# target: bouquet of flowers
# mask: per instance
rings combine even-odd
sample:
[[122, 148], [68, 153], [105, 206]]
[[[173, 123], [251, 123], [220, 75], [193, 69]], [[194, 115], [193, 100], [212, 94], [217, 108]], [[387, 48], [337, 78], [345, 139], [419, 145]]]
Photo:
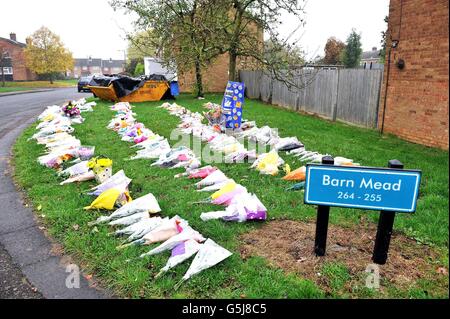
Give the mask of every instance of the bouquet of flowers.
[[77, 105], [75, 105], [71, 102], [69, 102], [69, 103], [63, 106], [62, 109], [62, 110], [66, 116], [71, 117], [79, 116], [81, 112]]
[[225, 120], [224, 122], [225, 117], [223, 116], [221, 106], [217, 104], [211, 103], [207, 103], [203, 106], [208, 110], [207, 112], [203, 112], [204, 117], [208, 120], [209, 125], [214, 126], [220, 126], [224, 125]]
[[95, 157], [90, 159], [88, 163], [88, 167], [94, 172], [97, 182], [102, 183], [112, 176], [112, 160], [106, 157], [100, 156], [99, 157]]

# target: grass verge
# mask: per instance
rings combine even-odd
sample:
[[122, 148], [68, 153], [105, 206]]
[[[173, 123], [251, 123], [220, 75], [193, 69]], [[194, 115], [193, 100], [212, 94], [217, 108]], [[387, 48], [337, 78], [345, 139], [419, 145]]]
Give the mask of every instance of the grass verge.
[[[203, 222], [198, 218], [202, 212], [214, 210], [218, 207], [192, 205], [188, 203], [207, 197], [204, 193], [196, 193], [191, 180], [172, 178], [179, 171], [151, 167], [148, 160], [126, 161], [135, 152], [113, 132], [105, 129], [113, 114], [108, 107], [111, 103], [99, 102], [93, 113], [86, 115], [86, 123], [75, 127], [75, 135], [86, 145], [96, 145], [96, 153], [113, 158], [115, 171], [122, 169], [133, 179], [130, 189], [134, 199], [151, 191], [159, 201], [164, 215], [173, 216], [177, 214], [187, 219], [193, 227], [233, 252], [233, 256], [221, 264], [203, 272], [186, 283], [176, 292], [172, 288], [188, 268], [189, 261], [157, 280], [152, 278], [166, 262], [168, 253], [127, 264], [126, 259], [133, 258], [150, 248], [132, 248], [122, 251], [115, 250], [118, 241], [106, 235], [112, 230], [102, 226], [95, 232], [86, 224], [100, 214], [82, 210], [94, 199], [80, 194], [93, 184], [87, 183], [59, 186], [59, 180], [53, 171], [37, 165], [36, 159], [43, 151], [43, 147], [27, 140], [35, 131], [34, 125], [23, 132], [14, 147], [15, 177], [26, 191], [34, 207], [43, 207], [38, 213], [46, 224], [51, 234], [63, 243], [66, 252], [72, 254], [88, 273], [94, 274], [119, 295], [125, 297], [172, 298], [323, 298], [325, 294], [315, 283], [270, 266], [265, 259], [256, 256], [244, 260], [239, 256], [240, 235], [259, 227], [257, 223], [226, 223], [219, 221]], [[385, 167], [389, 159], [399, 159], [409, 168], [422, 169], [423, 177], [417, 213], [413, 215], [399, 214], [394, 227], [407, 235], [441, 250], [442, 260], [448, 269], [448, 152], [409, 143], [394, 137], [380, 137], [378, 132], [323, 120], [271, 107], [260, 102], [249, 100], [245, 104], [244, 117], [256, 121], [259, 126], [267, 125], [279, 129], [280, 136], [296, 136], [311, 150], [348, 157], [365, 165]], [[261, 176], [246, 163], [233, 165], [217, 164], [227, 175], [257, 194], [268, 209], [270, 219], [288, 219], [305, 221], [315, 218], [315, 207], [303, 205], [303, 193], [284, 191], [291, 184], [277, 177]], [[135, 104], [137, 119], [158, 134], [168, 137], [178, 123], [178, 118], [157, 107], [161, 102]], [[331, 223], [349, 227], [362, 221], [376, 222], [378, 214], [368, 211], [333, 209], [330, 218]], [[350, 280], [342, 266], [331, 266], [324, 271], [336, 287]], [[413, 294], [393, 287], [391, 297], [402, 296], [422, 298], [425, 290], [430, 291], [429, 282], [422, 284], [418, 282], [410, 289], [415, 289]], [[176, 102], [194, 111], [200, 111], [203, 102], [183, 94]], [[377, 292], [356, 289], [341, 297], [381, 297]], [[283, 156], [293, 168], [301, 165], [293, 157]], [[207, 100], [220, 103], [221, 95], [208, 95]], [[361, 277], [359, 287], [365, 281]]]
[[17, 90], [20, 88], [30, 89], [39, 88], [57, 88], [72, 87], [77, 85], [77, 80], [55, 80], [52, 85], [49, 81], [23, 81], [5, 82], [5, 87], [2, 88], [13, 88]]
[[24, 87], [1, 87], [0, 85], [0, 93], [7, 93], [12, 92], [23, 91], [32, 90], [32, 88]]

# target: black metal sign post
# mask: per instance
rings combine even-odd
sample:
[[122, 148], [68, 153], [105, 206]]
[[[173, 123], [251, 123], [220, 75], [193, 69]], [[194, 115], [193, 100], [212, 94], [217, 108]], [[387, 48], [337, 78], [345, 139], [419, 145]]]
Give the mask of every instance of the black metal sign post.
[[[373, 254], [372, 258], [373, 262], [377, 264], [383, 265], [387, 262], [388, 253], [396, 212], [390, 211], [381, 211], [380, 214], [377, 231]], [[390, 160], [388, 164], [388, 168], [402, 169], [405, 167], [400, 161], [396, 160]]]
[[[330, 206], [325, 206], [319, 205], [317, 209], [316, 233], [315, 238], [315, 254], [318, 256], [324, 256], [326, 251], [326, 246], [328, 227]], [[334, 165], [334, 158], [330, 156], [324, 156], [322, 159], [322, 164], [329, 165]]]

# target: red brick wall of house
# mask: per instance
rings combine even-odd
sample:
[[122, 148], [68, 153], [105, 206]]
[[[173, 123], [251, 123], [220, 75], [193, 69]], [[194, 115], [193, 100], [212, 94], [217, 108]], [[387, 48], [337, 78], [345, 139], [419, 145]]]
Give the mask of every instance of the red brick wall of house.
[[[202, 80], [205, 92], [224, 93], [229, 77], [228, 69], [229, 65], [229, 55], [226, 53], [216, 58], [202, 73]], [[194, 70], [187, 73], [178, 75], [178, 80], [181, 92], [192, 92], [195, 87], [196, 80]], [[252, 58], [238, 58], [237, 65], [237, 70], [250, 70], [255, 69], [255, 64]]]
[[[224, 93], [229, 77], [229, 57], [228, 52], [219, 56], [211, 62], [209, 66], [202, 71], [202, 80], [204, 88], [204, 92]], [[195, 87], [196, 80], [195, 75], [195, 71], [192, 70], [183, 74], [178, 74], [178, 80], [181, 93], [182, 92], [192, 92]], [[242, 70], [249, 70], [258, 69], [259, 66], [255, 59], [250, 57], [238, 57], [236, 65], [237, 71]], [[264, 34], [262, 29], [254, 22], [250, 22], [247, 26], [248, 30], [255, 33], [260, 43], [260, 50], [262, 50], [264, 41]], [[258, 51], [258, 48], [254, 49]]]
[[[224, 54], [216, 58], [207, 68], [203, 70], [202, 75], [203, 84], [205, 92], [224, 92], [228, 79], [228, 54]], [[193, 92], [195, 87], [196, 80], [195, 73], [192, 69], [192, 71], [183, 74], [179, 74], [178, 79], [181, 92]]]
[[[398, 37], [399, 42], [398, 47], [391, 51], [391, 62], [384, 120], [384, 131], [413, 142], [439, 148], [448, 149], [449, 145], [448, 133], [449, 125], [449, 28], [449, 0], [390, 0], [389, 34], [395, 41]], [[388, 54], [387, 52], [382, 92], [381, 93], [379, 119], [379, 128], [382, 124], [384, 101], [386, 87]], [[400, 70], [396, 65], [397, 60], [402, 58], [405, 62], [404, 70]], [[388, 49], [392, 43], [388, 41]]]
[[8, 51], [12, 60], [13, 74], [13, 81], [27, 81], [36, 79], [36, 74], [32, 72], [27, 68], [26, 69], [25, 63], [24, 48], [18, 45], [12, 44], [11, 42], [0, 39], [0, 51], [4, 50]]

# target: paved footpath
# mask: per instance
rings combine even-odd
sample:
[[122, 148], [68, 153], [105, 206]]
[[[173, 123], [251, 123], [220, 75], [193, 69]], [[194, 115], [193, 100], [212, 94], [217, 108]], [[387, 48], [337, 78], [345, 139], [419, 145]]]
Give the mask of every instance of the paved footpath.
[[60, 104], [68, 100], [91, 96], [90, 94], [77, 93], [75, 87], [44, 92], [6, 96], [0, 97], [0, 239], [0, 298], [74, 298], [89, 299], [108, 298], [108, 293], [93, 288], [82, 275], [80, 281], [80, 288], [66, 288], [67, 269], [68, 259], [59, 255], [57, 245], [53, 244], [44, 234], [39, 227], [31, 209], [25, 206], [11, 179], [11, 170], [9, 164], [11, 147], [19, 134], [36, 119], [37, 115], [48, 105]]

